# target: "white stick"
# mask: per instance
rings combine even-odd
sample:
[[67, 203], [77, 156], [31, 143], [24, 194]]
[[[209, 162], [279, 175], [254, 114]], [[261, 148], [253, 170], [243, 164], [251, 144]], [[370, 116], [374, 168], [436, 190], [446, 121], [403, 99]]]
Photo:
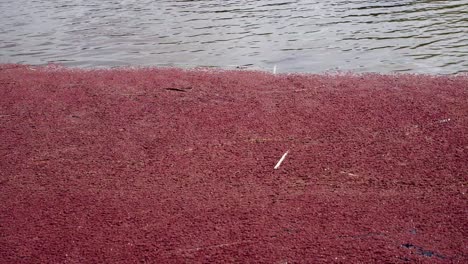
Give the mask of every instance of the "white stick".
[[278, 66], [274, 65], [273, 72], [273, 74], [276, 74], [277, 67]]
[[289, 149], [287, 152], [283, 154], [283, 155], [274, 168], [275, 170], [278, 169], [281, 164], [282, 163], [289, 152]]

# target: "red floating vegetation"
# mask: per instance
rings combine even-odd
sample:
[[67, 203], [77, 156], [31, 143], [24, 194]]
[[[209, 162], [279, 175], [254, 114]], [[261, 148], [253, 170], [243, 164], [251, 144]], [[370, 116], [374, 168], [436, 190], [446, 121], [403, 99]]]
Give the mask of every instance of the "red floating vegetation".
[[468, 76], [382, 75], [274, 75], [262, 72], [161, 69], [82, 70], [14, 65], [0, 65], [0, 263], [131, 263], [142, 261], [159, 263], [218, 262], [254, 263], [387, 262], [468, 263], [467, 240], [468, 80]]

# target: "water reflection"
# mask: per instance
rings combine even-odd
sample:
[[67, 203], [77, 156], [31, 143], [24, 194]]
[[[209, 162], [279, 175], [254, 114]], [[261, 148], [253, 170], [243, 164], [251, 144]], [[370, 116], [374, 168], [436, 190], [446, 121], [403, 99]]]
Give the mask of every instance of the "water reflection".
[[330, 70], [343, 70], [385, 72], [404, 71], [434, 73], [456, 73], [468, 71], [468, 19], [468, 0], [437, 1], [433, 0], [388, 0], [384, 1], [344, 0], [330, 1], [308, 0], [289, 1], [285, 0], [259, 1], [236, 0], [230, 1], [213, 0], [193, 1], [151, 0], [102, 1], [88, 0], [30, 1], [20, 0], [14, 1], [0, 0], [0, 62], [14, 62], [38, 64], [57, 62], [65, 65], [85, 67], [133, 65], [171, 65], [186, 66], [211, 65], [225, 67], [229, 65], [246, 65], [269, 69], [278, 64], [279, 71], [295, 71], [318, 72]]

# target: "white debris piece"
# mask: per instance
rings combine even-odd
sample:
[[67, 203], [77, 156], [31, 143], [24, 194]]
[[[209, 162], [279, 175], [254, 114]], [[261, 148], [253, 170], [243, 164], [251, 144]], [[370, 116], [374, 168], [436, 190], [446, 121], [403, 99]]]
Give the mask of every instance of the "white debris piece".
[[282, 163], [289, 152], [289, 149], [287, 152], [283, 154], [283, 155], [274, 168], [275, 170], [278, 169], [281, 164]]
[[451, 119], [450, 118], [446, 118], [446, 119], [439, 120], [436, 122], [441, 123], [445, 123], [451, 121]]

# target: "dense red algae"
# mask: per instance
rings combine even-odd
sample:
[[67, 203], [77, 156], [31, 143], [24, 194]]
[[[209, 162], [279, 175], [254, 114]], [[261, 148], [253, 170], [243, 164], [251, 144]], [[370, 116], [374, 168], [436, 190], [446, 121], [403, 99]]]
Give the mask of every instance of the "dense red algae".
[[[382, 75], [275, 75], [259, 72], [149, 69], [82, 70], [14, 65], [1, 65], [0, 70], [0, 263], [43, 263], [225, 262], [250, 263], [385, 262], [468, 263], [466, 220], [467, 216], [467, 176], [468, 76]], [[278, 170], [272, 168], [288, 149], [289, 154]]]

